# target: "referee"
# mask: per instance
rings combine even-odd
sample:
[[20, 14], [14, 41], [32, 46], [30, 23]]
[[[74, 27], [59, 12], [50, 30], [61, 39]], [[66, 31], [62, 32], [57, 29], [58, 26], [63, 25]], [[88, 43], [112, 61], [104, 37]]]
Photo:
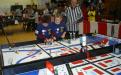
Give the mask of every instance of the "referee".
[[67, 37], [72, 37], [68, 35], [70, 35], [71, 32], [71, 35], [75, 35], [75, 33], [77, 37], [79, 30], [79, 24], [82, 20], [83, 16], [82, 15], [81, 7], [79, 5], [77, 0], [71, 0], [71, 5], [70, 6], [66, 8], [65, 13], [66, 18], [67, 22], [66, 20], [67, 32]]

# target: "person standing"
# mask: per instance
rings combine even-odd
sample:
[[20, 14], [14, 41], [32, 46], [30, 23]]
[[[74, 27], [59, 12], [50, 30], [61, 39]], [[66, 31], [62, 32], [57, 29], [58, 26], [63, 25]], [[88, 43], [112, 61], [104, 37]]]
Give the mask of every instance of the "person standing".
[[72, 32], [72, 36], [73, 35], [73, 31], [75, 35], [75, 32], [78, 36], [79, 26], [78, 24], [82, 21], [83, 17], [81, 7], [79, 5], [77, 0], [71, 0], [71, 5], [70, 6], [66, 8], [65, 12], [66, 22], [67, 30], [67, 34], [71, 32]]
[[95, 11], [94, 6], [91, 6], [88, 12], [88, 21], [92, 21], [95, 22], [96, 20], [95, 19], [96, 13], [96, 9]]

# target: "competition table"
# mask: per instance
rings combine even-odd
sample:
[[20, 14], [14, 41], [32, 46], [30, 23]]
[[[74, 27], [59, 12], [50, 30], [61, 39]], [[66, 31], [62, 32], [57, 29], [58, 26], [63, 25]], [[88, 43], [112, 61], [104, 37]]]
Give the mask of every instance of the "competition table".
[[[68, 40], [58, 41], [54, 42], [50, 45], [40, 44], [36, 43], [18, 44], [15, 47], [11, 48], [7, 47], [1, 48], [1, 54], [0, 52], [1, 58], [2, 64], [1, 62], [2, 71], [3, 75], [18, 75], [22, 73], [39, 69], [45, 70], [45, 62], [48, 61], [52, 62], [54, 65], [55, 66], [59, 65], [62, 66], [66, 64], [66, 66], [68, 66], [69, 65], [65, 63], [67, 63], [82, 59], [85, 59], [87, 57], [85, 52], [80, 52], [80, 51], [82, 47], [80, 43], [80, 38], [75, 38], [77, 39], [71, 39], [71, 40], [69, 43]], [[92, 57], [103, 54], [108, 53], [114, 52], [113, 51], [114, 47], [120, 48], [121, 42], [121, 40], [119, 39], [106, 36], [98, 34], [94, 36], [88, 35], [86, 36], [87, 40], [87, 50], [90, 54], [91, 58]], [[94, 44], [101, 41], [107, 37], [109, 44], [105, 46], [101, 46], [100, 44]], [[69, 71], [69, 73], [67, 75], [71, 73]], [[37, 71], [38, 72], [33, 72], [35, 73], [39, 72]], [[70, 67], [66, 68], [68, 69]], [[34, 74], [29, 74], [32, 75]]]

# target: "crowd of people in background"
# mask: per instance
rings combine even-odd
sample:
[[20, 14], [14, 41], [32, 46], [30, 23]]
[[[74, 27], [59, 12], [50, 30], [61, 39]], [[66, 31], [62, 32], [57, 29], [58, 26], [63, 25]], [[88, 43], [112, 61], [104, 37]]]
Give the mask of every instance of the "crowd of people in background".
[[82, 5], [82, 9], [85, 21], [86, 20], [91, 21], [95, 21], [98, 20], [96, 21], [101, 20], [102, 17], [103, 19], [104, 11], [104, 4], [103, 0], [84, 0], [84, 1]]
[[[15, 21], [17, 21], [19, 22], [21, 18], [21, 23], [22, 21], [23, 25], [24, 30], [29, 31], [31, 30], [36, 31], [37, 39], [38, 40], [42, 42], [49, 40], [44, 37], [50, 38], [51, 30], [56, 30], [52, 32], [53, 36], [52, 38], [56, 40], [60, 39], [65, 37], [65, 35], [69, 35], [72, 34], [77, 35], [79, 30], [78, 27], [80, 22], [82, 22], [82, 20], [94, 21], [98, 20], [96, 18], [97, 15], [100, 16], [102, 15], [104, 10], [104, 6], [102, 0], [84, 0], [83, 3], [80, 3], [79, 0], [69, 0], [68, 4], [64, 3], [57, 3], [57, 4], [52, 6], [50, 3], [46, 3], [45, 5], [46, 5], [45, 9], [40, 10], [36, 7], [38, 6], [33, 5], [29, 7], [27, 7], [22, 10], [17, 9], [16, 11], [12, 11], [12, 16], [14, 16]], [[58, 21], [60, 21], [60, 26], [56, 26]], [[42, 30], [44, 29], [48, 31], [49, 32], [45, 35], [45, 33], [47, 32]], [[59, 20], [56, 20], [59, 16], [60, 19], [60, 17], [63, 19]], [[61, 29], [61, 23], [62, 25], [62, 29], [64, 26], [64, 29], [63, 30]], [[51, 24], [52, 24], [56, 25], [52, 27]], [[53, 27], [56, 28], [58, 29], [53, 29]], [[18, 22], [14, 23], [17, 24], [17, 23]], [[57, 33], [57, 34], [55, 33], [56, 31]], [[57, 32], [60, 31], [61, 31], [61, 32]], [[63, 35], [62, 32], [62, 31], [63, 31]], [[66, 30], [66, 34], [65, 32]], [[43, 36], [44, 34], [45, 36]]]

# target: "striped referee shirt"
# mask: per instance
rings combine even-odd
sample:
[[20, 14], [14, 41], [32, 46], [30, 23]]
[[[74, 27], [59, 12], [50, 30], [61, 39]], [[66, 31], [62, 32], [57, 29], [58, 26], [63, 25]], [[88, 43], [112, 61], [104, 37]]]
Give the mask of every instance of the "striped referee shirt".
[[69, 7], [67, 7], [65, 11], [65, 15], [67, 19], [67, 24], [66, 22], [67, 30], [68, 31], [78, 31], [79, 29], [77, 22], [78, 20], [82, 18], [82, 13], [81, 9], [79, 5], [78, 4], [75, 8]]

